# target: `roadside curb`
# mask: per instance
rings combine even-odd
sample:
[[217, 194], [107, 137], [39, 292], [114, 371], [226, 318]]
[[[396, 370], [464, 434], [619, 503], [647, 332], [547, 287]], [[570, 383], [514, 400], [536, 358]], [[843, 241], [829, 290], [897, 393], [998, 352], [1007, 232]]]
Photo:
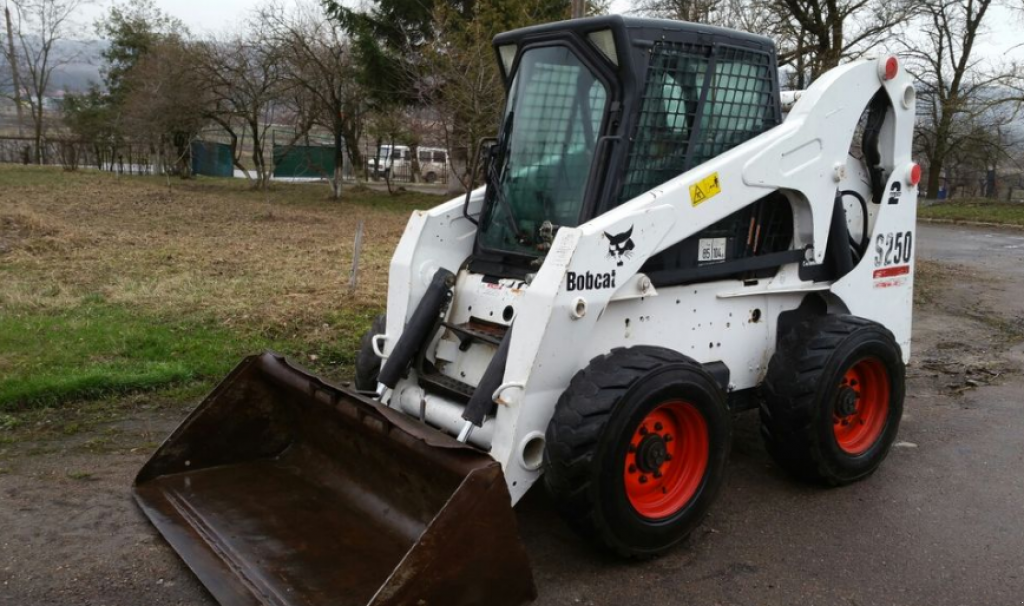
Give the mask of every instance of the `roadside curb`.
[[976, 227], [988, 227], [1007, 228], [1017, 230], [1024, 230], [1024, 225], [1000, 223], [959, 220], [942, 219], [926, 218], [918, 217], [917, 221], [923, 223], [946, 225], [958, 225]]

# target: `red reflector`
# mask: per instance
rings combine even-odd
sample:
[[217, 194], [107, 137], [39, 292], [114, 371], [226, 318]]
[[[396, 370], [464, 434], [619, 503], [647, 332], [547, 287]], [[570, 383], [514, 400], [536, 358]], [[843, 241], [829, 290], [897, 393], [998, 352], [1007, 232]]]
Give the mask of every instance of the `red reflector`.
[[899, 67], [898, 61], [896, 57], [889, 57], [886, 61], [885, 65], [884, 80], [892, 80], [897, 76]]
[[922, 170], [919, 164], [914, 164], [911, 169], [909, 177], [910, 184], [915, 186], [919, 184], [922, 176]]
[[910, 274], [910, 265], [902, 265], [904, 266], [899, 266], [880, 269], [874, 271], [873, 278], [877, 279], [882, 278], [887, 278]]

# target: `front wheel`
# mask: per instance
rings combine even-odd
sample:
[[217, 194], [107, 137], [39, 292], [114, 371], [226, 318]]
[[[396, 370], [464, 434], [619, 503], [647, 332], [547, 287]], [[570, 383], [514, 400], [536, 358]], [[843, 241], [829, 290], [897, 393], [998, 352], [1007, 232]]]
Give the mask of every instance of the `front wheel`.
[[547, 431], [545, 482], [565, 520], [584, 537], [593, 538], [615, 553], [628, 557], [656, 556], [683, 540], [704, 519], [722, 484], [732, 436], [731, 421], [721, 388], [698, 363], [677, 352], [655, 347], [641, 346], [616, 350], [595, 359], [576, 375], [561, 397]]

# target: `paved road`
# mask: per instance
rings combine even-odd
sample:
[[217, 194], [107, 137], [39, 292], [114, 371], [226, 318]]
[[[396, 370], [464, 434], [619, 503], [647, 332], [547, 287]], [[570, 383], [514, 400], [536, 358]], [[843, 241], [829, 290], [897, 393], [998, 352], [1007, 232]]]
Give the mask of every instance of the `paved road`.
[[936, 261], [966, 264], [990, 271], [1006, 272], [1015, 276], [1024, 276], [1024, 230], [1008, 228], [1004, 229], [997, 228], [956, 225], [928, 224], [919, 224], [918, 233], [917, 254], [922, 258]]

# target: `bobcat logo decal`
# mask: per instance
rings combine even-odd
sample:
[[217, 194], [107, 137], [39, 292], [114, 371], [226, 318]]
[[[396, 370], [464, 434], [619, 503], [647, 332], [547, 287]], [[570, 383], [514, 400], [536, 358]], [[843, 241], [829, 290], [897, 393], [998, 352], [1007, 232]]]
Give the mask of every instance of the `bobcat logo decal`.
[[624, 259], [631, 258], [635, 245], [631, 237], [633, 230], [633, 225], [628, 230], [622, 233], [614, 235], [605, 232], [604, 235], [609, 241], [609, 251], [608, 256], [616, 260], [618, 268], [624, 265]]

